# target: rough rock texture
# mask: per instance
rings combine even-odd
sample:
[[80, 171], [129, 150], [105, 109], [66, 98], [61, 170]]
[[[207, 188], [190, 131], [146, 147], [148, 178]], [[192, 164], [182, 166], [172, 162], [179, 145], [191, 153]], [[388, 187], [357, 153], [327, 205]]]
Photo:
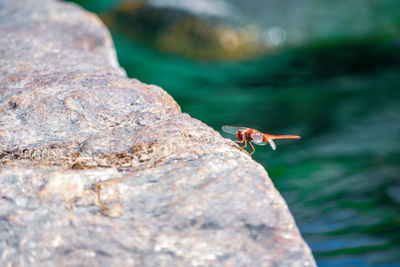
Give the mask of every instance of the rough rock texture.
[[158, 87], [144, 84], [136, 80], [127, 78], [117, 62], [110, 35], [98, 18], [74, 5], [47, 0], [0, 0], [0, 231], [0, 266], [111, 266], [211, 266], [316, 266], [310, 251], [302, 239], [287, 206], [274, 187], [265, 170], [234, 144], [206, 125], [180, 112], [180, 108], [168, 94]]

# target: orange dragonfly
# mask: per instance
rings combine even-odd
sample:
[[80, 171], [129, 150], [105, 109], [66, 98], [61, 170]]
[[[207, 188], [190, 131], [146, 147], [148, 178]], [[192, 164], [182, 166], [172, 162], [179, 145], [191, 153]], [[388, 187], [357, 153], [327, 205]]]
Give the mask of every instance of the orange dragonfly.
[[259, 145], [266, 145], [268, 142], [274, 151], [276, 146], [273, 140], [276, 139], [299, 139], [301, 136], [291, 135], [274, 135], [266, 134], [254, 129], [244, 127], [228, 126], [222, 126], [222, 130], [227, 133], [234, 134], [238, 140], [237, 143], [244, 144], [241, 148], [246, 148], [248, 143], [252, 150], [248, 155], [254, 154], [255, 150], [252, 143]]

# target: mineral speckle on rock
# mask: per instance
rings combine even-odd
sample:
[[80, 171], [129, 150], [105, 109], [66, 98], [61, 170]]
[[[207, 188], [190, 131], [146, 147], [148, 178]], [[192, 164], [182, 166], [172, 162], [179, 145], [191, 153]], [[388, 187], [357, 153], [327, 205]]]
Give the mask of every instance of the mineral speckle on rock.
[[53, 266], [59, 264], [69, 266], [316, 266], [310, 251], [303, 240], [285, 203], [274, 187], [265, 170], [231, 141], [223, 138], [208, 126], [180, 112], [178, 104], [161, 88], [127, 78], [117, 62], [110, 35], [98, 18], [75, 5], [48, 0], [26, 0], [14, 1], [0, 0], [0, 160], [0, 266]]

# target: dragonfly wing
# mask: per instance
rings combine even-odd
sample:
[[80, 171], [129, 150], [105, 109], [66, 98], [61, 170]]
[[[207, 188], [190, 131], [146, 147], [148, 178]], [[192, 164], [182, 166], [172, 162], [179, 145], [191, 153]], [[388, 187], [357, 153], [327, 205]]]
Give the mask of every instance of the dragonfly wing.
[[230, 126], [224, 125], [223, 127], [222, 125], [222, 130], [227, 133], [234, 134], [235, 134], [239, 131], [244, 131], [248, 129], [249, 128], [242, 127]]
[[265, 142], [259, 143], [254, 142], [252, 143], [260, 146], [264, 146], [267, 144]]
[[273, 150], [276, 150], [276, 146], [272, 139], [267, 136], [266, 137], [267, 140], [271, 146]]

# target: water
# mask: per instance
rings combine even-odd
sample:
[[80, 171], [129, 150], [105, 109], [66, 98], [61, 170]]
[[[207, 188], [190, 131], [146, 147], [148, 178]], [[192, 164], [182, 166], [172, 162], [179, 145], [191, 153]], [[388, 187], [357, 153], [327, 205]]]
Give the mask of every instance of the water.
[[[244, 61], [200, 61], [177, 55], [162, 53], [146, 44], [137, 42], [118, 32], [112, 32], [121, 66], [127, 70], [128, 75], [144, 82], [159, 85], [175, 98], [185, 112], [218, 130], [223, 124], [251, 127], [273, 134], [300, 134], [303, 139], [277, 141], [277, 150], [273, 151], [267, 146], [257, 147], [253, 158], [265, 166], [278, 189], [286, 200], [306, 241], [310, 246], [319, 266], [400, 266], [400, 53], [400, 41], [396, 34], [392, 35], [393, 27], [400, 28], [391, 11], [399, 7], [392, 1], [384, 1], [385, 6], [379, 6], [376, 16], [390, 15], [374, 24], [369, 23], [361, 27], [358, 22], [341, 32], [341, 22], [325, 24], [312, 35], [304, 35], [298, 45], [284, 45], [273, 53]], [[316, 14], [303, 5], [296, 14]], [[371, 11], [371, 6], [362, 9], [364, 19]], [[98, 12], [111, 9], [111, 5], [100, 9], [97, 4]], [[289, 36], [293, 28], [283, 26]], [[392, 26], [380, 32], [382, 25]], [[296, 25], [288, 22], [281, 25]], [[343, 17], [348, 18], [351, 10]], [[357, 4], [352, 0], [350, 6]]]

